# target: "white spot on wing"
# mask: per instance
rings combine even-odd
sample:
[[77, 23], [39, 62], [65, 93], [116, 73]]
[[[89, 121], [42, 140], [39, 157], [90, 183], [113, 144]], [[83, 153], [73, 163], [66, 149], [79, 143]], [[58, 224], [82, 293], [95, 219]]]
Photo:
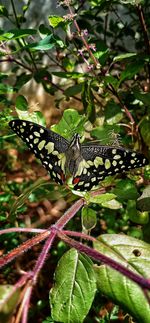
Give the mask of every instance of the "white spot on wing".
[[118, 154], [114, 156], [115, 161], [116, 160], [121, 159], [121, 156]]
[[24, 133], [25, 130], [22, 128], [20, 130], [21, 133]]
[[35, 130], [34, 134], [36, 137], [40, 137], [40, 133], [36, 131]]
[[108, 159], [106, 159], [105, 162], [105, 169], [109, 169], [111, 166], [110, 160]]
[[112, 154], [114, 154], [115, 155], [117, 151], [118, 150], [114, 149], [112, 150]]
[[42, 128], [40, 128], [40, 133], [44, 133], [44, 129]]
[[114, 167], [117, 165], [117, 161], [115, 160], [114, 161], [113, 159], [112, 164]]
[[[91, 165], [93, 165], [93, 162], [95, 166], [97, 169], [98, 167], [99, 166], [104, 164], [104, 163], [102, 158], [98, 156], [94, 159], [94, 162], [93, 161]], [[87, 161], [88, 163], [90, 162], [88, 161]]]
[[123, 160], [120, 160], [119, 163], [120, 165], [123, 164]]
[[38, 147], [39, 150], [42, 150], [46, 142], [47, 141], [43, 140], [39, 142]]
[[87, 168], [84, 168], [83, 171], [84, 176], [87, 172]]
[[84, 184], [85, 187], [89, 187], [90, 185], [90, 183], [88, 182]]
[[58, 155], [58, 151], [55, 150], [51, 153], [54, 155]]
[[39, 138], [35, 138], [34, 140], [34, 144], [37, 144], [39, 142]]
[[49, 151], [48, 152], [49, 154], [52, 153], [53, 149], [54, 151], [54, 143], [53, 142], [49, 142], [49, 144], [48, 142], [46, 146], [45, 144], [45, 149]]

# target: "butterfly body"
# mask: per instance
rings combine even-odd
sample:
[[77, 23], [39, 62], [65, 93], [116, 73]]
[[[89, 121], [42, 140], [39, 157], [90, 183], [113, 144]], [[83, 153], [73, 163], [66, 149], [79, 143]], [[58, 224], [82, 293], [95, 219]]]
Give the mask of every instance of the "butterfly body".
[[56, 133], [30, 121], [20, 120], [12, 120], [9, 124], [13, 131], [26, 143], [29, 148], [35, 155], [35, 156], [41, 160], [42, 164], [48, 171], [52, 179], [54, 179], [56, 183], [64, 184], [69, 176], [72, 178], [72, 183], [75, 190], [85, 191], [93, 189], [96, 186], [107, 176], [122, 172], [148, 164], [148, 161], [143, 154], [128, 150], [122, 147], [114, 146], [86, 145], [82, 145], [80, 142], [80, 137], [77, 133], [72, 137], [71, 141], [66, 140], [65, 138]]

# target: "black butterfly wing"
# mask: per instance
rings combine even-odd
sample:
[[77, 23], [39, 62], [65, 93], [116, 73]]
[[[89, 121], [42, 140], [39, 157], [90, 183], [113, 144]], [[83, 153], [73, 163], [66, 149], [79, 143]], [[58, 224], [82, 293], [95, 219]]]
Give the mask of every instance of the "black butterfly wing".
[[35, 155], [35, 156], [41, 160], [43, 166], [47, 169], [50, 174], [51, 178], [55, 180], [57, 183], [62, 184], [65, 180], [65, 159], [66, 161], [65, 152], [68, 149], [69, 143], [67, 140], [58, 134], [52, 131], [47, 129], [44, 127], [29, 121], [26, 121], [17, 119], [9, 122], [9, 125], [14, 132], [26, 143], [29, 148]]
[[143, 154], [133, 151], [131, 151], [121, 147], [109, 146], [86, 146], [82, 145], [81, 152], [84, 159], [80, 168], [79, 164], [79, 172], [76, 173], [76, 177], [73, 180], [74, 188], [78, 190], [90, 190], [106, 177], [110, 175], [113, 175], [117, 173], [121, 173], [128, 170], [144, 166], [149, 163]]

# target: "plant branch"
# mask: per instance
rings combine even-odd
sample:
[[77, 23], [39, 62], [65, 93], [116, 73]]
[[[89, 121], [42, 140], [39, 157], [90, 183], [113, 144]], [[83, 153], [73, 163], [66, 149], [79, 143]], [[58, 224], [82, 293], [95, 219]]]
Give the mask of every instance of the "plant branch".
[[57, 230], [61, 230], [74, 216], [77, 212], [84, 204], [85, 203], [83, 199], [79, 199], [81, 200], [76, 201], [73, 206], [71, 206], [57, 222], [54, 226], [51, 227], [51, 231], [49, 236], [38, 258], [34, 268], [33, 270], [34, 276], [33, 274], [34, 283], [36, 282], [39, 272], [41, 269], [44, 263], [47, 256], [49, 250], [54, 240], [57, 235]]
[[3, 234], [5, 234], [15, 232], [22, 232], [37, 233], [42, 233], [48, 231], [44, 229], [28, 228], [10, 228], [6, 229], [0, 230], [0, 235]]
[[124, 266], [118, 263], [112, 259], [105, 255], [101, 253], [96, 250], [89, 247], [68, 237], [60, 232], [60, 230], [57, 234], [59, 238], [71, 246], [84, 253], [88, 256], [97, 261], [103, 262], [105, 264], [114, 269], [118, 271], [136, 283], [141, 287], [148, 289], [150, 289], [150, 281], [135, 273], [130, 270]]
[[26, 251], [36, 244], [37, 244], [44, 240], [49, 236], [50, 232], [48, 230], [46, 231], [44, 230], [45, 232], [39, 234], [35, 236], [35, 237], [28, 240], [22, 244], [18, 247], [12, 250], [12, 251], [5, 255], [0, 258], [0, 267], [4, 266], [5, 265], [11, 261], [15, 258], [22, 253]]
[[31, 286], [31, 281], [28, 281], [26, 288], [25, 294], [20, 308], [20, 315], [18, 323], [19, 323], [21, 316], [22, 314], [22, 323], [26, 323], [28, 318], [28, 313], [30, 302], [31, 295], [32, 293], [33, 286]]
[[[73, 19], [74, 24], [83, 42], [83, 43], [85, 46], [94, 64], [96, 68], [99, 66], [99, 61], [96, 59], [91, 50], [83, 35], [82, 34], [82, 33], [76, 20], [77, 19]], [[71, 16], [72, 16], [73, 18], [74, 14], [69, 4], [68, 3], [68, 8]]]
[[111, 84], [108, 88], [116, 97], [118, 100], [121, 107], [124, 111], [130, 121], [132, 131], [134, 130], [135, 122], [134, 117], [133, 119], [132, 115], [126, 106], [125, 106], [120, 98], [119, 94], [118, 93]]
[[65, 230], [61, 230], [61, 234], [62, 232], [63, 234], [69, 236], [67, 235], [72, 236], [82, 238], [82, 239], [91, 241], [95, 242], [93, 241], [97, 241], [97, 239], [89, 235], [82, 233], [73, 231]]
[[[143, 34], [146, 48], [146, 54], [149, 55], [150, 55], [150, 42], [148, 34], [148, 32], [144, 16], [143, 10], [141, 5], [137, 5], [137, 10], [141, 26], [142, 30], [143, 30]], [[149, 83], [150, 81], [150, 65], [148, 62], [148, 67], [149, 79]]]
[[11, 3], [14, 15], [15, 16], [16, 24], [18, 28], [19, 29], [20, 29], [20, 25], [18, 19], [15, 7], [14, 2], [15, 1], [11, 0]]

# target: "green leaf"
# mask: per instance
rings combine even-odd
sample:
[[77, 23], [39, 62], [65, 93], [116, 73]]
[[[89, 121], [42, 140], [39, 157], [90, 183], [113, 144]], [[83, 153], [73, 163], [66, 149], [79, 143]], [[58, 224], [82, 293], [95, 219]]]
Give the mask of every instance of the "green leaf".
[[82, 89], [83, 83], [80, 83], [69, 87], [65, 90], [64, 91], [64, 95], [66, 95], [68, 97], [74, 96], [75, 95], [81, 93]]
[[[16, 102], [16, 111], [18, 115], [18, 116], [21, 120], [25, 120], [33, 122], [43, 126], [47, 126], [46, 125], [45, 119], [43, 115], [40, 111], [35, 111], [31, 113], [27, 111], [28, 106], [27, 108], [27, 103], [26, 99], [22, 96], [18, 96]], [[20, 108], [17, 108], [18, 107]]]
[[140, 92], [135, 89], [133, 92], [136, 99], [138, 99], [140, 101], [149, 108], [150, 104], [149, 105], [150, 101], [150, 93], [148, 92]]
[[99, 61], [102, 66], [104, 66], [104, 64], [105, 64], [109, 54], [109, 50], [107, 47], [107, 49], [103, 51], [99, 51], [99, 50], [94, 53], [94, 55]]
[[[104, 294], [107, 298], [111, 298], [115, 304], [120, 304], [122, 308], [126, 308], [129, 313], [139, 322], [145, 323], [149, 322], [150, 316], [150, 308], [147, 300], [141, 288], [135, 283], [127, 278], [123, 275], [117, 271], [105, 265], [99, 266], [95, 265], [95, 271], [97, 278], [97, 282], [98, 288], [102, 294]], [[104, 254], [138, 274], [143, 276], [149, 280], [150, 264], [150, 249], [148, 244], [140, 240], [123, 235], [115, 235], [107, 234], [105, 235], [101, 235], [98, 242], [94, 243], [94, 248]]]
[[15, 91], [13, 87], [7, 84], [0, 83], [0, 95], [3, 94], [11, 94], [15, 93]]
[[1, 42], [3, 40], [11, 40], [19, 38], [24, 38], [31, 35], [35, 35], [37, 32], [37, 30], [35, 29], [12, 29], [7, 32], [1, 35], [0, 34], [0, 38]]
[[122, 202], [129, 199], [131, 200], [135, 200], [137, 199], [139, 195], [137, 190], [135, 182], [129, 179], [123, 179], [119, 181], [118, 181], [115, 188], [112, 191], [117, 197]]
[[142, 212], [138, 211], [136, 205], [136, 201], [134, 200], [128, 200], [127, 204], [126, 215], [131, 221], [137, 224], [143, 224], [141, 225], [148, 223], [149, 219], [149, 217], [148, 212]]
[[16, 106], [17, 110], [23, 111], [27, 111], [28, 109], [28, 103], [26, 99], [23, 95], [19, 95], [16, 99]]
[[144, 177], [146, 180], [150, 180], [150, 163], [148, 166], [147, 164], [144, 168]]
[[63, 17], [55, 15], [50, 15], [48, 18], [49, 23], [51, 27], [56, 28], [61, 26], [65, 24], [63, 23], [66, 23], [66, 21]]
[[129, 4], [134, 6], [138, 6], [138, 5], [143, 3], [145, 1], [143, 0], [121, 0], [120, 2], [124, 4]]
[[101, 204], [112, 200], [116, 197], [116, 195], [111, 193], [104, 193], [106, 194], [96, 195], [98, 196], [93, 196], [89, 195], [89, 200], [87, 200], [91, 203]]
[[116, 210], [122, 208], [122, 204], [118, 201], [114, 199], [111, 199], [113, 200], [102, 202], [101, 204], [103, 207], [108, 208], [114, 210]]
[[96, 115], [96, 111], [94, 101], [95, 98], [94, 97], [92, 89], [92, 82], [90, 81], [84, 81], [82, 87], [82, 96], [81, 96], [84, 108], [84, 112], [87, 116], [88, 120], [89, 120], [93, 123], [95, 121]]
[[8, 15], [9, 15], [7, 10], [5, 6], [1, 5], [0, 6], [0, 16], [3, 16], [8, 17]]
[[52, 33], [51, 35], [48, 35], [44, 38], [38, 42], [37, 43], [33, 43], [29, 45], [26, 46], [26, 48], [29, 48], [33, 50], [39, 50], [43, 51], [51, 49], [55, 46], [56, 42], [54, 37]]
[[82, 133], [84, 129], [83, 129], [86, 119], [84, 116], [79, 115], [79, 114], [76, 110], [72, 109], [69, 109], [64, 111], [63, 116], [59, 123], [58, 124], [51, 127], [52, 130], [58, 133], [66, 138], [70, 138], [69, 139], [76, 133], [82, 134]]
[[39, 179], [34, 182], [36, 183], [34, 183], [24, 190], [24, 191], [17, 199], [12, 206], [11, 209], [9, 217], [12, 222], [14, 221], [15, 213], [15, 211], [16, 213], [18, 208], [22, 207], [22, 206], [29, 197], [30, 194], [35, 190], [43, 185], [47, 184], [47, 181], [43, 180], [45, 179], [39, 178]]
[[42, 23], [39, 27], [39, 32], [43, 35], [47, 35], [51, 33], [49, 28], [47, 28], [47, 26], [43, 24]]
[[88, 257], [78, 253], [75, 249], [71, 249], [63, 255], [58, 264], [55, 274], [55, 282], [53, 287], [50, 292], [50, 299], [52, 318], [56, 321], [66, 323], [82, 323], [84, 319], [88, 313], [92, 304], [95, 294], [96, 289], [95, 278], [91, 260]]
[[117, 104], [112, 100], [110, 100], [105, 107], [105, 118], [108, 125], [112, 125], [117, 123], [121, 121], [123, 118], [123, 113], [122, 113], [119, 105]]
[[120, 78], [120, 83], [127, 79], [132, 79], [135, 75], [139, 73], [140, 71], [144, 66], [144, 65], [143, 61], [137, 60], [139, 61], [132, 62], [132, 64], [130, 64], [126, 65], [126, 66], [125, 70], [121, 73]]
[[9, 202], [12, 196], [11, 194], [7, 192], [8, 193], [1, 193], [0, 196], [0, 203], [4, 203]]
[[150, 223], [149, 222], [149, 212], [145, 211], [143, 212], [137, 211], [136, 223], [141, 224], [142, 225]]
[[58, 36], [53, 36], [55, 35], [52, 34], [48, 35], [44, 38], [42, 39], [38, 42], [26, 45], [21, 49], [30, 49], [32, 51], [38, 50], [41, 51], [46, 51], [51, 49], [55, 46], [60, 46], [58, 47], [62, 48], [64, 47], [64, 43], [63, 42]]
[[95, 128], [91, 131], [91, 135], [94, 137], [95, 137], [101, 141], [103, 145], [106, 144], [111, 144], [109, 145], [113, 144], [114, 140], [114, 135], [112, 134], [116, 134], [119, 133], [120, 127], [118, 125], [114, 124], [112, 125], [103, 125]]
[[142, 123], [140, 125], [140, 129], [143, 140], [148, 147], [150, 147], [150, 119], [148, 118], [149, 119], [144, 119]]
[[[20, 292], [19, 289], [15, 290], [13, 289], [15, 288], [11, 285], [0, 285], [0, 322], [6, 323], [10, 322], [11, 318], [20, 296]], [[11, 293], [12, 291], [15, 291], [12, 294]], [[10, 298], [9, 296], [10, 294]]]
[[85, 230], [92, 230], [96, 225], [97, 220], [96, 213], [94, 210], [86, 206], [82, 208], [81, 217], [82, 225]]
[[62, 60], [63, 67], [64, 67], [66, 71], [70, 72], [74, 72], [73, 71], [75, 67], [75, 63], [72, 59], [68, 57], [64, 57], [63, 62]]
[[115, 77], [111, 75], [106, 75], [103, 80], [104, 80], [104, 82], [105, 86], [109, 85], [109, 84], [113, 86], [115, 88], [113, 89], [118, 89], [119, 84], [119, 80]]
[[22, 73], [21, 75], [17, 76], [15, 86], [15, 88], [18, 92], [22, 87], [23, 86], [29, 81], [32, 79], [33, 75], [31, 74]]
[[138, 198], [137, 203], [137, 208], [141, 210], [142, 211], [150, 211], [150, 185], [148, 185], [143, 191], [142, 195]]
[[113, 62], [116, 62], [131, 58], [133, 58], [137, 57], [137, 53], [126, 53], [124, 54], [118, 55], [113, 58]]

